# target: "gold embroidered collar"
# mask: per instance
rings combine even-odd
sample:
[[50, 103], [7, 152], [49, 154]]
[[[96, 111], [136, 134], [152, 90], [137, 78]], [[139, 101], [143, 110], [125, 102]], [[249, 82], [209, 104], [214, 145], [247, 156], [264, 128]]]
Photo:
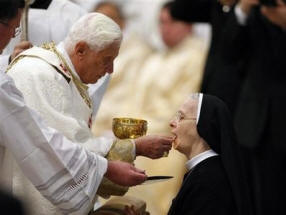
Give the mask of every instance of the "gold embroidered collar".
[[45, 49], [54, 52], [63, 64], [63, 68], [61, 68], [71, 76], [73, 82], [77, 88], [81, 96], [90, 109], [91, 107], [92, 109], [92, 102], [90, 98], [87, 89], [88, 91], [88, 86], [81, 81], [72, 71], [68, 64], [64, 58], [59, 52], [56, 48], [56, 46], [54, 42], [50, 42], [52, 43], [44, 43], [41, 47]]

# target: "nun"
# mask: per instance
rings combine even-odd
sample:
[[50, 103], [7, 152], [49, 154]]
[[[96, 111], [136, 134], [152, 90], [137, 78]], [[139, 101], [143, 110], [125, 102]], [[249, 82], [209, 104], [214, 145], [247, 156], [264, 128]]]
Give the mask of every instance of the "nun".
[[216, 97], [199, 93], [190, 95], [179, 109], [175, 116], [170, 122], [170, 126], [174, 135], [174, 140], [173, 147], [186, 156], [188, 160], [186, 166], [188, 170], [184, 177], [181, 187], [176, 197], [173, 200], [168, 215], [210, 215], [214, 214], [225, 215], [247, 215], [252, 214], [252, 206], [248, 192], [248, 188], [239, 159], [239, 150], [235, 141], [233, 127], [229, 111], [224, 103]]

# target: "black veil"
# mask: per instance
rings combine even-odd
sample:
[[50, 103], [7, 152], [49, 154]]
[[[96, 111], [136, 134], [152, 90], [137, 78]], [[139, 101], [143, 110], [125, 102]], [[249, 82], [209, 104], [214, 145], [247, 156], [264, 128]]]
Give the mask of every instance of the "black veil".
[[233, 194], [236, 206], [237, 206], [238, 215], [247, 215], [252, 214], [252, 204], [249, 191], [248, 185], [246, 181], [246, 175], [244, 172], [240, 159], [240, 150], [236, 142], [233, 125], [232, 119], [229, 111], [225, 103], [216, 97], [211, 95], [199, 94], [202, 98], [198, 108], [199, 115], [197, 125], [197, 129], [199, 134], [215, 152], [219, 154], [224, 168], [232, 189]]

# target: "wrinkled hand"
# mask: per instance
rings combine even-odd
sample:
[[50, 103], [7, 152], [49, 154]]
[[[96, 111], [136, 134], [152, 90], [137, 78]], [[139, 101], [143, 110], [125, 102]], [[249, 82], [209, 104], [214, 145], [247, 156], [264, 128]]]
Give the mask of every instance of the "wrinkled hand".
[[131, 207], [125, 206], [125, 207], [124, 211], [125, 215], [141, 215], [139, 213], [135, 211], [133, 204]]
[[140, 137], [135, 140], [136, 148], [136, 155], [139, 155], [148, 157], [154, 159], [162, 157], [164, 154], [164, 152], [168, 152], [171, 149], [172, 145], [173, 137], [169, 136], [152, 135], [148, 135], [146, 136]]
[[132, 165], [128, 163], [120, 161], [108, 161], [108, 166], [106, 174], [105, 172], [105, 177], [117, 184], [123, 186], [134, 186], [143, 183], [147, 178], [145, 171], [137, 169]]
[[282, 0], [278, 0], [277, 2], [277, 6], [275, 7], [270, 7], [262, 6], [261, 9], [261, 13], [271, 21], [272, 23], [277, 25], [283, 29], [286, 29], [286, 5]]
[[27, 49], [31, 48], [32, 46], [32, 44], [28, 41], [23, 41], [19, 43], [15, 46], [15, 47], [13, 52], [10, 57], [10, 60], [12, 60], [19, 54]]

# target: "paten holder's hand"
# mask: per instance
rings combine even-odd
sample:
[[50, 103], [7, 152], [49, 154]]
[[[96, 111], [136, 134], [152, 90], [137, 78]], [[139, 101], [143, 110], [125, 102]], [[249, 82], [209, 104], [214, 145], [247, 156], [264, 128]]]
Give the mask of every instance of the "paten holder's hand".
[[147, 178], [145, 171], [138, 169], [131, 164], [127, 163], [128, 162], [116, 161], [108, 161], [108, 166], [106, 174], [105, 172], [105, 177], [109, 179], [111, 181], [119, 185], [124, 186], [134, 186], [143, 183]]

